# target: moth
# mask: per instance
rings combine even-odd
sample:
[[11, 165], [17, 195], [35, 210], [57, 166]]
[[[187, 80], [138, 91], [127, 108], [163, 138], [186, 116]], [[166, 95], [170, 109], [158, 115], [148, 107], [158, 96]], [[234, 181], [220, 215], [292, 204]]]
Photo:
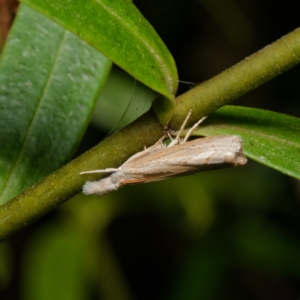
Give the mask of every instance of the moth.
[[[241, 136], [235, 135], [228, 135], [199, 138], [189, 141], [188, 140], [192, 133], [206, 117], [202, 118], [189, 130], [184, 138], [180, 138], [182, 132], [191, 114], [191, 110], [174, 139], [173, 140], [170, 134], [166, 134], [152, 146], [141, 151], [132, 156], [122, 165], [118, 168], [111, 168], [81, 172], [80, 174], [107, 173], [111, 173], [110, 176], [98, 181], [87, 181], [82, 188], [85, 195], [94, 194], [100, 196], [127, 185], [156, 181], [171, 178], [177, 176], [196, 173], [196, 172], [233, 166], [238, 166], [246, 164], [247, 160], [243, 153]], [[172, 141], [167, 145], [163, 142], [167, 137]]]

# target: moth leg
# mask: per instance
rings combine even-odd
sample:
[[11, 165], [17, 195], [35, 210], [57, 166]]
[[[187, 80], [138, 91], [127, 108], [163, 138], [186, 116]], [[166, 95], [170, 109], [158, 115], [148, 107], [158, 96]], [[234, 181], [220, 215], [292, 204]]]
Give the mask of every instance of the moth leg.
[[206, 116], [204, 117], [203, 117], [191, 127], [182, 141], [181, 143], [180, 141], [180, 144], [185, 143], [191, 135], [194, 130], [208, 117]]
[[159, 139], [156, 143], [147, 149], [148, 150], [151, 152], [164, 148], [165, 148], [165, 144], [163, 142], [166, 138], [168, 136], [164, 135], [163, 137]]
[[192, 112], [192, 110], [190, 110], [186, 118], [178, 132], [175, 138], [176, 139], [172, 139], [170, 135], [169, 136], [170, 140], [171, 138], [171, 142], [168, 146], [168, 147], [172, 147], [173, 146], [181, 143], [180, 140], [180, 136], [185, 127], [186, 124]]
[[122, 167], [126, 165], [128, 163], [138, 159], [147, 155], [152, 152], [160, 149], [164, 147], [162, 142], [166, 137], [165, 135], [159, 139], [156, 143], [148, 148], [145, 148], [144, 150], [137, 153], [130, 157], [122, 166]]

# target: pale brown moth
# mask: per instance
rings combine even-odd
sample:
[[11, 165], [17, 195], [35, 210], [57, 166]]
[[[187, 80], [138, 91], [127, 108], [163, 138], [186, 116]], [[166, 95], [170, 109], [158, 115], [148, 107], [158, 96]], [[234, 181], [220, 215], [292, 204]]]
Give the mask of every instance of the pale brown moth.
[[[154, 145], [132, 156], [122, 165], [118, 168], [111, 168], [81, 172], [80, 174], [105, 173], [112, 173], [110, 176], [98, 181], [87, 181], [83, 187], [83, 193], [87, 195], [90, 194], [101, 196], [126, 185], [156, 181], [174, 177], [181, 175], [190, 174], [202, 171], [246, 164], [247, 160], [243, 153], [241, 136], [235, 135], [229, 135], [208, 137], [187, 141], [192, 133], [206, 117], [202, 118], [191, 128], [183, 139], [179, 138], [191, 114], [191, 110], [174, 140], [169, 134], [164, 136]], [[162, 142], [168, 137], [172, 140], [167, 146]]]

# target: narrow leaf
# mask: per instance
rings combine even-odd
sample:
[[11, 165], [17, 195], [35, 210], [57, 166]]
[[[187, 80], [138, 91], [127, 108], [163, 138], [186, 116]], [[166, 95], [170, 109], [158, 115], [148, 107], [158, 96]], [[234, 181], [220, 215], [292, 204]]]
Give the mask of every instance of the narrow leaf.
[[22, 2], [41, 12], [77, 35], [100, 51], [127, 72], [140, 81], [154, 90], [167, 97], [173, 103], [174, 95], [177, 89], [178, 78], [174, 61], [170, 53], [153, 28], [130, 1], [126, 0], [91, 0], [87, 1], [69, 0], [53, 0], [49, 1], [41, 0], [22, 0]]
[[237, 134], [243, 138], [244, 150], [246, 156], [260, 163], [270, 167], [295, 178], [300, 179], [300, 119], [290, 116], [260, 109], [232, 106], [226, 106], [211, 114], [209, 117], [194, 133], [200, 135], [206, 135]]
[[5, 202], [50, 173], [58, 168], [70, 158], [76, 147], [85, 129], [95, 101], [107, 75], [111, 64], [103, 55], [71, 33], [39, 13], [22, 4], [19, 11], [2, 56], [0, 64], [0, 188], [0, 204]]

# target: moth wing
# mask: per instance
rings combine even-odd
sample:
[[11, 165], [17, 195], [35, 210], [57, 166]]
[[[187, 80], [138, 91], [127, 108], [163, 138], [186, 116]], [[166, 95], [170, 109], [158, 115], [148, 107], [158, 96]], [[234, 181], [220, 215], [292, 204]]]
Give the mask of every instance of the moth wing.
[[126, 163], [126, 173], [128, 172], [129, 177], [142, 176], [142, 177], [151, 176], [151, 177], [155, 176], [164, 178], [171, 177], [176, 174], [183, 173], [193, 173], [204, 170], [222, 168], [232, 166], [244, 165], [247, 160], [242, 151], [242, 142], [240, 136], [216, 136], [218, 137], [213, 137], [198, 139], [168, 148], [161, 149], [150, 154], [133, 162]]
[[176, 173], [172, 173], [156, 174], [149, 174], [145, 175], [142, 177], [137, 177], [130, 179], [125, 179], [120, 182], [120, 186], [124, 186], [134, 184], [138, 184], [150, 182], [159, 181], [166, 179], [167, 179], [180, 176], [188, 175], [190, 174], [183, 174], [180, 172]]
[[192, 174], [197, 172], [228, 167], [233, 166], [244, 165], [247, 160], [243, 154], [242, 149], [242, 139], [238, 136], [218, 136], [198, 139], [168, 148], [161, 148], [135, 160], [128, 161], [122, 166], [125, 177], [121, 180], [120, 184], [123, 185], [156, 181], [178, 176]]
[[152, 152], [165, 148], [165, 145], [162, 143], [163, 141], [166, 137], [164, 135], [163, 137], [159, 139], [156, 143], [148, 148], [145, 148], [144, 150], [137, 153], [130, 157], [123, 165], [123, 166], [127, 164], [135, 161], [144, 157], [148, 155]]
[[[242, 153], [230, 151], [230, 149], [224, 149], [224, 151], [208, 151], [204, 153], [198, 153], [182, 161], [178, 161], [177, 163], [184, 163], [185, 165], [192, 166], [197, 166], [200, 168], [204, 168], [209, 165], [218, 167], [220, 165], [231, 165], [235, 166], [242, 165], [246, 163], [246, 159]], [[174, 163], [176, 163], [175, 160]]]
[[210, 168], [217, 168], [227, 166], [233, 166], [244, 165], [247, 161], [247, 160], [242, 151], [242, 141], [240, 136], [218, 136], [214, 137], [211, 137], [195, 140], [178, 146], [178, 153], [173, 153], [170, 158], [171, 165], [176, 165], [197, 166], [199, 170]]

